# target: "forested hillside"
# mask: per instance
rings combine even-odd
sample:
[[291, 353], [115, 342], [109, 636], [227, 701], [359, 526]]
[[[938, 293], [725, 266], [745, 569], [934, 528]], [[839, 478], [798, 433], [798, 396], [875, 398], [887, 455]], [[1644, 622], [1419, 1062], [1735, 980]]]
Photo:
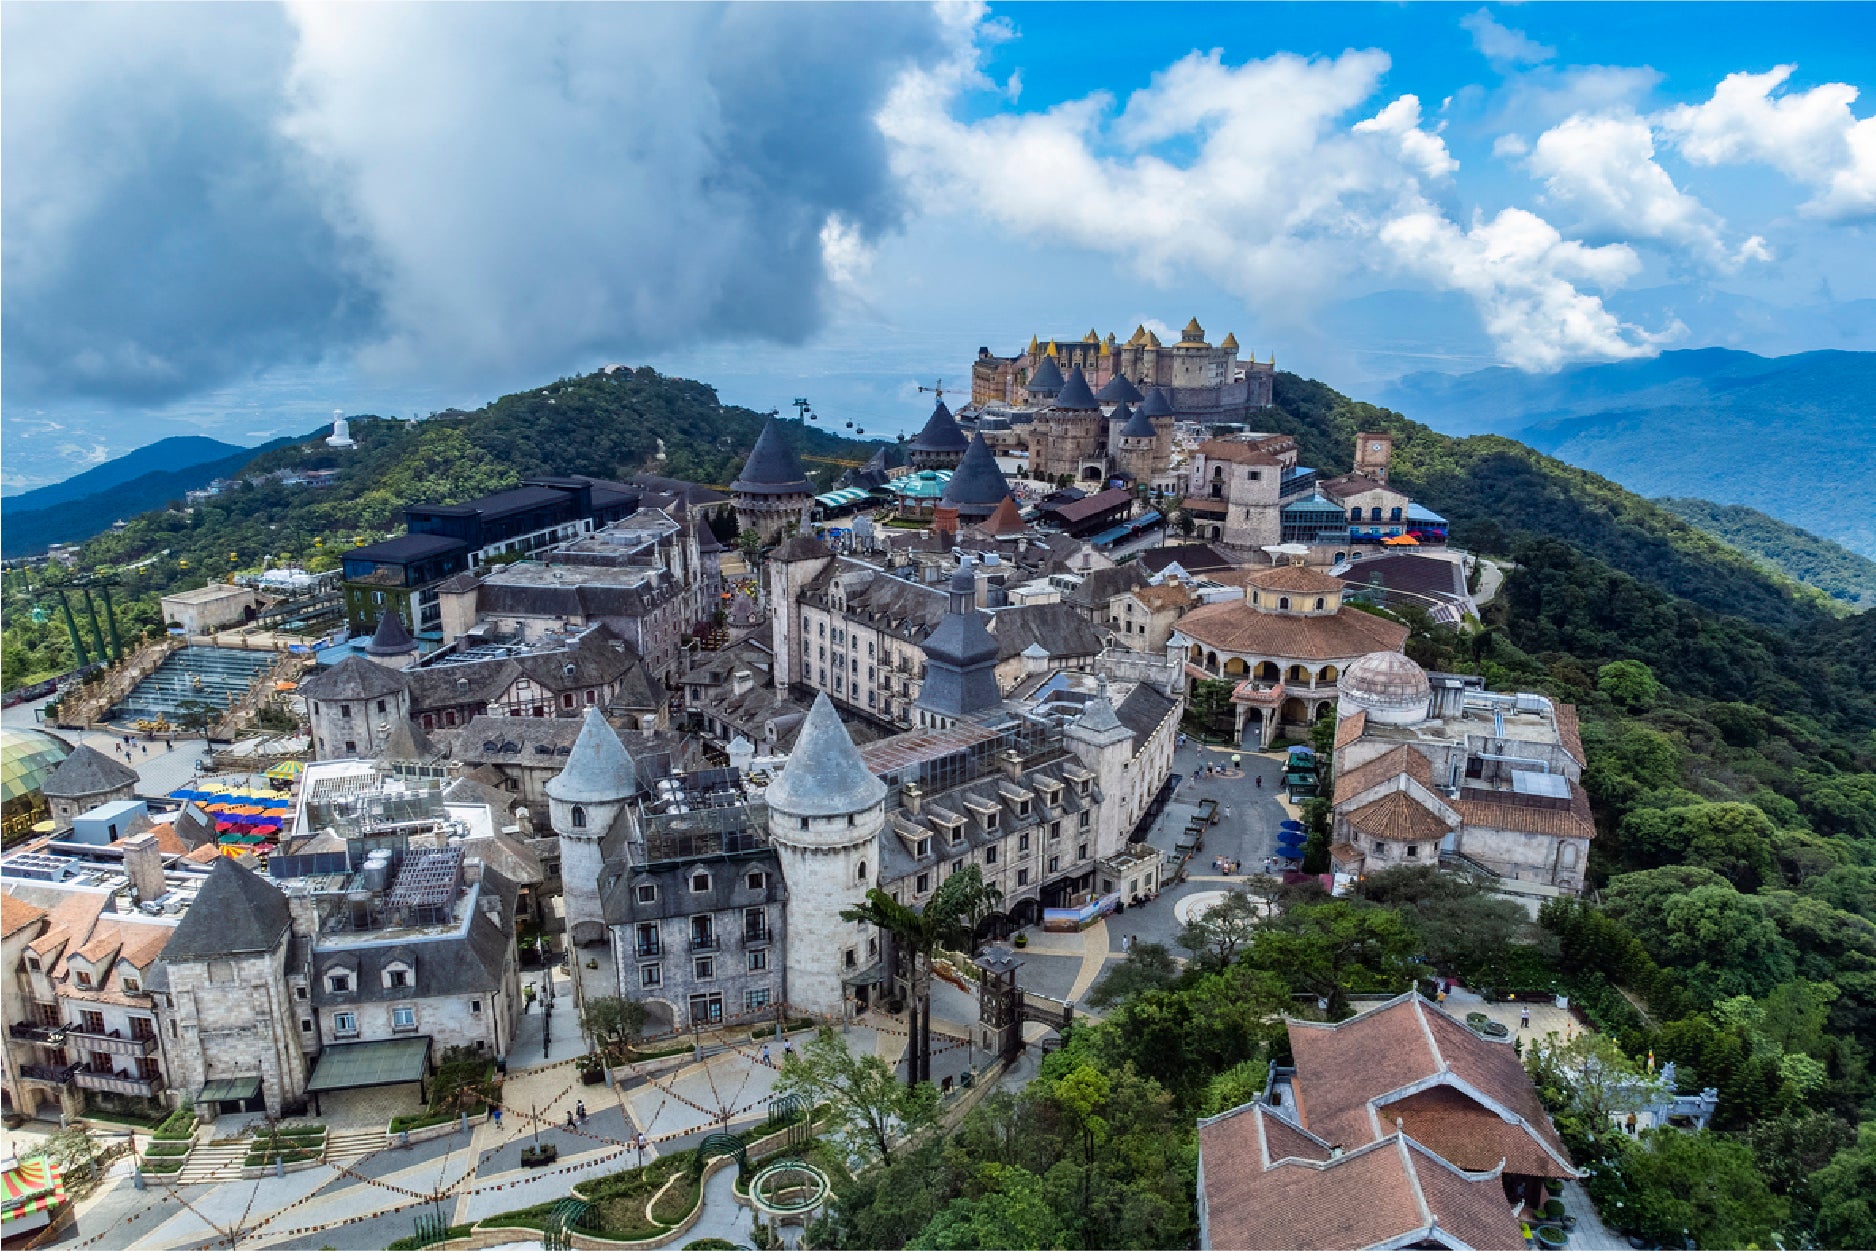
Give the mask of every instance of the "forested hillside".
[[[269, 561], [331, 569], [343, 548], [396, 531], [401, 506], [417, 502], [456, 502], [515, 485], [526, 476], [580, 473], [603, 477], [647, 471], [708, 483], [728, 484], [760, 430], [765, 415], [720, 403], [709, 386], [640, 369], [572, 378], [497, 400], [476, 412], [443, 414], [418, 422], [370, 417], [352, 418], [353, 450], [328, 449], [323, 429], [301, 441], [253, 457], [243, 472], [253, 477], [279, 469], [338, 469], [337, 483], [324, 489], [247, 482], [187, 512], [160, 508], [85, 543], [77, 575], [109, 571], [121, 581], [119, 622], [132, 632], [158, 626], [157, 596]], [[4, 643], [0, 666], [8, 689], [71, 668], [74, 659], [59, 621], [33, 622], [29, 586], [64, 573], [53, 569], [8, 575]], [[831, 481], [843, 464], [864, 462], [878, 447], [792, 420], [788, 431], [810, 474]]]
[[1653, 502], [1771, 569], [1817, 588], [1849, 609], [1861, 610], [1876, 606], [1876, 562], [1829, 540], [1743, 505], [1720, 505], [1705, 499], [1665, 497]]

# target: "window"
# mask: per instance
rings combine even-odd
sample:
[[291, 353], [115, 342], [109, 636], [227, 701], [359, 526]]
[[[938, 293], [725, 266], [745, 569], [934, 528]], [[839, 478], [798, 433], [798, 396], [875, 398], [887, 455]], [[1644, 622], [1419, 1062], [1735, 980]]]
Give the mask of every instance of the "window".
[[1049, 873], [1053, 873], [1059, 870], [1059, 856], [1049, 856], [1047, 868]]
[[345, 749], [348, 755], [355, 755], [357, 751], [356, 740], [347, 740], [345, 744]]
[[587, 826], [587, 816], [584, 807], [575, 805], [571, 810], [570, 816], [572, 827], [582, 829]]
[[392, 1029], [397, 1030], [413, 1030], [416, 1026], [414, 1008], [407, 1006], [397, 1006], [392, 1009]]
[[327, 987], [330, 993], [348, 993], [352, 989], [350, 975], [343, 973], [333, 973], [327, 977]]
[[647, 988], [655, 988], [661, 986], [662, 981], [661, 972], [661, 965], [655, 964], [640, 965], [640, 974], [641, 986]]
[[769, 953], [765, 948], [747, 952], [747, 968], [749, 972], [762, 972], [767, 970]]
[[994, 866], [997, 862], [997, 855], [998, 849], [994, 844], [985, 848], [985, 862], [986, 866]]
[[1291, 606], [1289, 597], [1285, 596], [1279, 598], [1278, 605], [1279, 610], [1288, 610]]
[[1398, 522], [1402, 520], [1402, 509], [1398, 507], [1390, 508], [1389, 519], [1394, 522]]
[[340, 716], [345, 719], [350, 719], [352, 714], [349, 704], [340, 704]]
[[1316, 610], [1324, 610], [1326, 603], [1326, 599], [1323, 597], [1317, 597], [1314, 606]]
[[927, 892], [930, 887], [930, 877], [929, 873], [920, 873], [916, 879], [916, 893], [921, 895]]
[[43, 969], [37, 956], [29, 953], [26, 958], [26, 962], [28, 967], [31, 971], [38, 972]]
[[711, 884], [710, 874], [700, 871], [692, 876], [690, 880], [690, 889], [692, 893], [703, 893], [709, 891]]
[[471, 1001], [470, 1006], [472, 1014], [479, 1015], [482, 1011], [482, 1002], [478, 999]]
[[1029, 882], [1030, 871], [1026, 868], [1020, 868], [1017, 872], [1017, 886], [1022, 887], [1027, 886]]
[[295, 987], [295, 992], [296, 998], [303, 1001], [308, 998], [308, 992], [307, 988], [303, 986]]
[[1027, 853], [1030, 849], [1030, 833], [1024, 832], [1019, 835], [1018, 844], [1018, 851]]
[[1417, 858], [1418, 854], [1418, 846], [1415, 844], [1408, 844], [1405, 849], [1405, 853], [1408, 858]]
[[1351, 522], [1360, 522], [1362, 519], [1362, 511], [1358, 506], [1350, 509], [1349, 514], [1349, 518]]
[[865, 882], [868, 877], [869, 867], [865, 861], [863, 861], [856, 865], [855, 878], [856, 882]]
[[1382, 516], [1382, 509], [1378, 506], [1370, 508], [1370, 520], [1377, 522], [1381, 520]]
[[334, 1014], [333, 1020], [334, 1034], [340, 1036], [349, 1036], [356, 1035], [358, 1031], [356, 1014], [348, 1012]]
[[1049, 830], [1049, 840], [1054, 841], [1059, 840], [1061, 833], [1061, 821], [1056, 821], [1051, 823]]
[[652, 923], [640, 923], [637, 927], [637, 952], [640, 957], [660, 955], [660, 944], [657, 926]]
[[845, 967], [850, 969], [857, 967], [856, 949], [848, 948], [843, 952], [843, 963]]
[[1000, 813], [993, 811], [984, 814], [983, 822], [986, 830], [993, 831], [999, 828], [999, 823]]
[[930, 837], [925, 837], [917, 840], [916, 847], [916, 855], [921, 858], [927, 857], [932, 854], [932, 845]]
[[301, 1031], [310, 1033], [313, 1027], [313, 1021], [309, 1018], [302, 1018], [300, 1022]]
[[636, 893], [637, 902], [641, 904], [651, 904], [656, 902], [657, 896], [657, 888], [655, 884], [643, 883], [637, 886]]
[[574, 705], [574, 699], [572, 693], [563, 693], [562, 698], [562, 708], [572, 708]]
[[1085, 841], [1077, 844], [1077, 859], [1086, 859], [1088, 855], [1088, 845]]
[[93, 984], [92, 977], [90, 973], [84, 970], [74, 969], [74, 976], [77, 983], [81, 988], [90, 988]]
[[1084, 811], [1078, 814], [1078, 824], [1081, 829], [1086, 829], [1090, 827], [1091, 819], [1091, 813]]
[[410, 974], [406, 969], [401, 967], [388, 967], [385, 972], [385, 984], [387, 988], [402, 988], [411, 985]]
[[378, 713], [382, 714], [386, 712], [386, 704], [384, 700], [381, 699], [377, 701], [376, 710]]
[[809, 829], [810, 823], [810, 819], [807, 817], [801, 817], [799, 820], [799, 828], [803, 830]]
[[770, 990], [765, 988], [745, 990], [745, 1012], [753, 1012], [761, 1010], [769, 1006], [770, 1002]]
[[714, 957], [697, 957], [694, 961], [694, 977], [698, 980], [709, 980], [714, 978]]
[[715, 1024], [723, 1021], [723, 996], [719, 993], [712, 994], [698, 994], [690, 996], [689, 1005], [692, 1022], [698, 1024]]
[[1257, 481], [1261, 480], [1261, 471], [1255, 469], [1247, 470], [1246, 477], [1248, 481]]
[[754, 870], [748, 873], [746, 881], [749, 890], [766, 890], [766, 875], [764, 871]]

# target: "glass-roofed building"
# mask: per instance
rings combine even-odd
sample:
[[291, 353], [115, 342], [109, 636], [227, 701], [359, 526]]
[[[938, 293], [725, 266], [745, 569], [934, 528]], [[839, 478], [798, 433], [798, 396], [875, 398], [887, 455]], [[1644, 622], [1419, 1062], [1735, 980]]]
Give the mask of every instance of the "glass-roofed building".
[[26, 830], [46, 815], [46, 803], [42, 791], [43, 783], [71, 752], [72, 748], [61, 739], [44, 731], [22, 727], [0, 728], [0, 812], [4, 818], [5, 834], [9, 837]]

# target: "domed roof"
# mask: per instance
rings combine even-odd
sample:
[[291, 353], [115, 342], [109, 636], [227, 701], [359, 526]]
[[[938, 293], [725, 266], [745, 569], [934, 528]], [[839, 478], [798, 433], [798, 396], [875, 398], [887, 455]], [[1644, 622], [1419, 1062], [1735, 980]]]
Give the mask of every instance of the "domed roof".
[[71, 752], [71, 747], [62, 740], [44, 731], [17, 727], [0, 728], [0, 800], [10, 804], [17, 798], [40, 790], [45, 780]]
[[1425, 669], [1401, 652], [1377, 651], [1358, 658], [1345, 669], [1338, 682], [1341, 697], [1353, 698], [1363, 706], [1371, 708], [1398, 708], [1424, 704], [1430, 699], [1430, 685]]
[[1255, 573], [1246, 580], [1261, 590], [1300, 594], [1323, 594], [1331, 592], [1340, 593], [1345, 589], [1342, 580], [1303, 565], [1282, 565]]

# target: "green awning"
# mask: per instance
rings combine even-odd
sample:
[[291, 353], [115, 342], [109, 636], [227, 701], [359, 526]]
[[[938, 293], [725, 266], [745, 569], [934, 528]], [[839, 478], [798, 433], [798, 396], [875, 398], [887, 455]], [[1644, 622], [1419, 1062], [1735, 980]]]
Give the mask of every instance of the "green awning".
[[427, 1074], [430, 1045], [430, 1036], [415, 1037], [329, 1046], [322, 1051], [307, 1089], [307, 1093], [421, 1082]]
[[240, 1077], [207, 1082], [197, 1097], [197, 1102], [235, 1102], [251, 1098], [259, 1093], [261, 1085], [260, 1077]]

